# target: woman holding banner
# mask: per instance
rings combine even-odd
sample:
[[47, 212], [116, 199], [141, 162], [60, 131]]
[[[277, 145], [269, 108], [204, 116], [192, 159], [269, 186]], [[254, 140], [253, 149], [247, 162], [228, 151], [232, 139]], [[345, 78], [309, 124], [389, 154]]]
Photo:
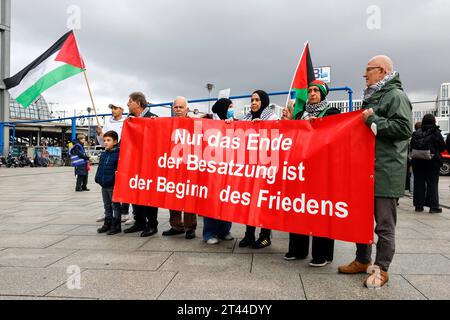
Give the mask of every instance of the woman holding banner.
[[[270, 104], [270, 99], [268, 95], [265, 91], [259, 90], [253, 93], [251, 100], [251, 109], [249, 113], [242, 119], [243, 121], [280, 120], [280, 119], [273, 111], [269, 106]], [[239, 247], [243, 248], [251, 246], [254, 249], [261, 249], [267, 247], [271, 245], [271, 230], [267, 229], [262, 229], [258, 240], [255, 241], [255, 237], [256, 227], [251, 226], [247, 226], [245, 236], [243, 240], [239, 243]]]
[[[309, 85], [308, 92], [308, 102], [305, 107], [304, 110], [297, 114], [296, 120], [308, 120], [312, 121], [315, 119], [333, 115], [339, 114], [340, 110], [329, 106], [326, 98], [329, 93], [329, 89], [326, 83], [319, 80], [315, 80]], [[323, 267], [332, 262], [334, 257], [334, 240], [326, 238], [317, 237], [313, 237], [312, 250], [312, 255], [313, 259], [310, 263], [310, 267]], [[287, 261], [302, 259], [306, 259], [309, 253], [309, 247], [310, 237], [306, 235], [290, 234], [289, 248], [289, 252], [284, 256]], [[283, 120], [293, 120], [294, 118], [292, 109], [286, 108], [283, 112]]]
[[[231, 235], [230, 231], [232, 227], [232, 223], [211, 218], [203, 217], [204, 224], [203, 233], [203, 238], [207, 245], [214, 245], [219, 243], [219, 239], [221, 240], [230, 241], [234, 240], [233, 236]], [[213, 115], [211, 119], [217, 120], [221, 120], [223, 121], [234, 118], [234, 113], [230, 112], [233, 108], [233, 102], [230, 100], [225, 98], [217, 101], [212, 108]]]

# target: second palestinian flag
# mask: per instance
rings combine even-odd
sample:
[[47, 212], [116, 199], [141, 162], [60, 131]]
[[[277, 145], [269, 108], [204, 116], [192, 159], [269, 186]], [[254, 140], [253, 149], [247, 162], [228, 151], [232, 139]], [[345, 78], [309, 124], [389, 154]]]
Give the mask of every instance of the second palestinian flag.
[[309, 45], [307, 42], [306, 44], [296, 72], [291, 90], [296, 93], [296, 97], [294, 109], [294, 120], [297, 116], [297, 115], [303, 111], [308, 100], [308, 85], [315, 80], [315, 76], [311, 56], [310, 57]]
[[70, 77], [77, 75], [85, 70], [85, 66], [83, 60], [80, 55], [79, 51], [73, 31], [70, 31], [61, 38], [49, 49], [24, 69], [14, 76], [4, 80], [6, 88], [14, 99], [25, 108], [29, 107], [45, 90]]

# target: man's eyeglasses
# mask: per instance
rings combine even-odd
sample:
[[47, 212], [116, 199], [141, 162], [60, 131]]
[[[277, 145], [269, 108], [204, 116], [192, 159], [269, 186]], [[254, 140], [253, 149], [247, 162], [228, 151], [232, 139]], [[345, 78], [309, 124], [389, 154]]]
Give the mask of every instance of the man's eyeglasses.
[[376, 69], [380, 69], [383, 70], [383, 68], [381, 67], [367, 67], [366, 70], [366, 72], [369, 72]]

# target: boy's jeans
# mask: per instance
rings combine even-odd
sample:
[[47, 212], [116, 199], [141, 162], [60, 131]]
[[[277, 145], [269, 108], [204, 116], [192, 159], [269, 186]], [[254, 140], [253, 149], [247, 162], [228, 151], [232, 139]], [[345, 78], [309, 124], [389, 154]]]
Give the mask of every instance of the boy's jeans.
[[116, 203], [112, 201], [113, 193], [113, 187], [109, 187], [111, 188], [102, 188], [102, 196], [104, 205], [105, 213], [105, 223], [107, 224], [111, 224], [116, 220], [121, 220], [121, 208], [120, 203]]

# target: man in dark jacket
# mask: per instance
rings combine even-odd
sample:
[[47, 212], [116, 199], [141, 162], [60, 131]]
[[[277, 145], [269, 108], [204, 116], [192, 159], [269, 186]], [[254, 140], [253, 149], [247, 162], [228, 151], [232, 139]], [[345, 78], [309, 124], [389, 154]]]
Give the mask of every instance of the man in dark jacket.
[[105, 211], [105, 222], [102, 228], [98, 229], [98, 233], [102, 234], [107, 232], [107, 235], [114, 235], [121, 232], [121, 205], [112, 201], [115, 181], [115, 175], [117, 170], [119, 158], [118, 135], [115, 131], [108, 131], [103, 136], [103, 140], [106, 151], [101, 156], [99, 166], [96, 174], [95, 181], [97, 183], [102, 187], [102, 195]]
[[[158, 231], [158, 223], [157, 218], [158, 212], [158, 208], [138, 205], [133, 205], [135, 214], [135, 224], [131, 227], [125, 230], [124, 229], [124, 233], [129, 233], [142, 232], [140, 237], [149, 237], [155, 235]], [[131, 117], [150, 118], [155, 118], [158, 116], [150, 112], [150, 108], [146, 99], [145, 95], [139, 92], [130, 94], [128, 105]]]
[[364, 77], [367, 85], [364, 96], [363, 109], [367, 109], [363, 112], [363, 118], [366, 124], [376, 134], [375, 187], [375, 213], [376, 227], [375, 232], [378, 236], [377, 248], [375, 264], [371, 266], [372, 245], [358, 244], [356, 258], [350, 265], [339, 267], [339, 272], [347, 274], [366, 273], [371, 273], [364, 283], [367, 288], [382, 287], [389, 279], [388, 270], [395, 254], [395, 231], [397, 219], [397, 199], [404, 196], [409, 138], [412, 134], [413, 121], [412, 116], [412, 106], [407, 96], [403, 90], [399, 75], [394, 69], [392, 60], [386, 56], [377, 56], [369, 61]]

